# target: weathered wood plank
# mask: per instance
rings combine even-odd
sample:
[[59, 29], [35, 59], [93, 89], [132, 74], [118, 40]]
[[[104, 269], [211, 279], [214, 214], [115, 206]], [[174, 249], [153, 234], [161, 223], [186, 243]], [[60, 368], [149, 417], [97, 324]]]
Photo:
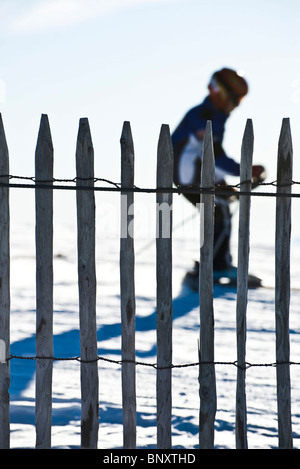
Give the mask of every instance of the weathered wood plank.
[[[0, 318], [0, 338], [4, 343], [4, 352], [5, 360], [10, 354], [10, 243], [10, 224], [9, 201], [9, 187], [0, 187], [0, 307], [1, 311]], [[0, 449], [8, 449], [10, 445], [10, 432], [9, 401], [10, 369], [9, 362], [0, 363]], [[0, 116], [0, 182], [8, 183], [9, 167], [9, 155], [1, 113]]]
[[[202, 245], [200, 249], [199, 286], [200, 318], [200, 347], [199, 354], [200, 362], [205, 362], [208, 364], [200, 364], [199, 371], [200, 417], [199, 418], [199, 445], [200, 449], [210, 449], [214, 447], [214, 425], [216, 409], [216, 383], [214, 361], [214, 323], [213, 300], [213, 248], [214, 226], [214, 194], [201, 194], [201, 201], [200, 210], [204, 211], [204, 229], [200, 226], [200, 232], [205, 234]], [[201, 188], [214, 188], [215, 182], [215, 167], [213, 146], [212, 123], [208, 121], [206, 127], [203, 149], [203, 153], [201, 183]]]
[[279, 448], [291, 448], [293, 445], [292, 434], [291, 411], [291, 399], [290, 366], [288, 363], [290, 359], [289, 328], [290, 281], [290, 245], [291, 223], [291, 197], [280, 197], [280, 194], [291, 194], [293, 157], [292, 141], [289, 118], [285, 118], [282, 122], [281, 130], [278, 147], [277, 176], [277, 192], [278, 196], [276, 199], [276, 238], [275, 243], [276, 255], [275, 266], [276, 270], [275, 275], [275, 306], [276, 328], [276, 362], [284, 364], [278, 364], [276, 368], [277, 376], [278, 431], [279, 435]]
[[77, 207], [78, 267], [79, 306], [80, 328], [81, 375], [81, 396], [82, 400], [81, 415], [81, 448], [97, 449], [98, 438], [99, 416], [98, 377], [97, 344], [96, 305], [96, 277], [95, 254], [95, 203], [93, 187], [94, 187], [94, 153], [88, 118], [81, 118], [79, 124], [76, 152], [76, 167], [77, 185], [86, 186], [88, 190], [77, 190], [76, 195]]
[[[157, 407], [157, 447], [161, 449], [171, 448], [171, 425], [172, 403], [171, 379], [172, 373], [171, 369], [172, 359], [172, 199], [173, 201], [172, 193], [157, 193], [156, 205], [157, 212], [156, 254], [157, 258], [156, 269], [157, 293]], [[157, 156], [157, 188], [172, 188], [173, 170], [173, 152], [169, 128], [169, 125], [162, 125], [159, 138]]]
[[[238, 367], [237, 372], [236, 403], [236, 431], [235, 433], [237, 449], [247, 449], [248, 445], [247, 440], [247, 419], [246, 396], [246, 319], [248, 296], [248, 277], [249, 255], [250, 245], [249, 241], [250, 233], [250, 214], [251, 196], [240, 196], [239, 207], [239, 223], [238, 256], [237, 289], [236, 318], [237, 328], [236, 332], [237, 338], [237, 363]], [[241, 152], [240, 179], [242, 191], [251, 192], [253, 148], [254, 141], [252, 120], [248, 119], [246, 125], [243, 138]]]
[[[36, 205], [36, 352], [38, 357], [53, 357], [53, 189], [35, 189]], [[36, 448], [41, 449], [51, 448], [52, 401], [52, 379], [53, 359], [36, 359]], [[35, 155], [35, 172], [36, 182], [52, 183], [53, 175], [53, 147], [49, 123], [47, 115], [42, 115], [40, 125]]]
[[[135, 265], [133, 229], [134, 217], [134, 192], [121, 191], [121, 227], [120, 250], [120, 283], [121, 305], [122, 343], [122, 391], [123, 413], [123, 445], [124, 449], [136, 449], [136, 377], [135, 354]], [[130, 124], [129, 122], [124, 122], [121, 137], [121, 188], [132, 188], [134, 185], [134, 149]]]

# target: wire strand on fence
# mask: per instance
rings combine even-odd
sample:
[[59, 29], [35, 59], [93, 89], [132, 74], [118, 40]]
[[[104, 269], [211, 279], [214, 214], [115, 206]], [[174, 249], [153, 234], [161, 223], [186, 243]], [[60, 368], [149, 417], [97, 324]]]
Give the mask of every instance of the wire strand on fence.
[[245, 364], [238, 364], [238, 360], [232, 361], [216, 361], [212, 362], [202, 361], [195, 362], [182, 364], [172, 364], [167, 367], [160, 367], [155, 363], [151, 363], [129, 360], [116, 360], [100, 356], [93, 360], [83, 360], [80, 356], [70, 357], [34, 356], [26, 356], [10, 355], [7, 361], [14, 359], [27, 360], [42, 360], [65, 361], [75, 361], [85, 363], [93, 363], [99, 361], [103, 361], [119, 365], [123, 363], [132, 363], [138, 366], [142, 366], [151, 367], [155, 369], [166, 369], [183, 368], [206, 365], [220, 365], [224, 366], [231, 365], [244, 370], [254, 367], [275, 367], [279, 365], [300, 365], [300, 362], [288, 361], [281, 362], [261, 363], [253, 363], [245, 362]]
[[[252, 182], [250, 181], [243, 181], [236, 184], [218, 184], [214, 187], [210, 188], [203, 188], [192, 186], [180, 186], [169, 188], [146, 188], [135, 186], [128, 188], [121, 187], [121, 183], [114, 182], [108, 179], [95, 177], [93, 178], [83, 178], [75, 177], [70, 179], [64, 178], [54, 178], [50, 180], [38, 180], [33, 176], [0, 175], [0, 187], [32, 189], [75, 190], [75, 191], [84, 190], [102, 191], [104, 192], [111, 191], [122, 192], [159, 193], [189, 194], [202, 194], [227, 195], [238, 197], [241, 196], [282, 197], [287, 197], [300, 198], [300, 193], [282, 193], [254, 191], [244, 191], [240, 189], [244, 185]], [[269, 182], [257, 182], [255, 187], [286, 187], [286, 185], [278, 184], [276, 180]], [[80, 181], [86, 181], [91, 179], [95, 183], [104, 183], [109, 186], [95, 186], [91, 187], [79, 184]], [[1, 182], [2, 179], [31, 181], [34, 184]], [[300, 185], [300, 181], [292, 181], [288, 186]], [[62, 183], [75, 184], [77, 185], [57, 185]], [[241, 190], [237, 191], [236, 188]]]

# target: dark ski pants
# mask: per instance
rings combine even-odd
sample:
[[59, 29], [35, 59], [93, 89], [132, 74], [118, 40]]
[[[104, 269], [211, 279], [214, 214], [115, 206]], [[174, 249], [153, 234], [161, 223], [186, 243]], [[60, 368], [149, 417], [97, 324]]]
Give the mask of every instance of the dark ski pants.
[[[214, 270], [222, 270], [226, 269], [230, 266], [232, 261], [230, 251], [231, 222], [231, 216], [228, 197], [215, 197], [214, 227], [214, 262], [213, 266]], [[200, 203], [200, 195], [194, 194], [182, 194], [195, 206]]]

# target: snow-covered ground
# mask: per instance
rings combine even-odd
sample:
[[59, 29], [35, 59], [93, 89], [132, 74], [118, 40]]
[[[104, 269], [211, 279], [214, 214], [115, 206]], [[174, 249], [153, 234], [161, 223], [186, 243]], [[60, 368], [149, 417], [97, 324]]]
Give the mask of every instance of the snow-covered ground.
[[[12, 226], [11, 272], [11, 355], [35, 356], [35, 284], [34, 223]], [[55, 225], [54, 264], [54, 353], [56, 357], [70, 357], [79, 355], [76, 230], [69, 225]], [[192, 264], [197, 255], [197, 244], [188, 239], [195, 219], [183, 235], [174, 235], [173, 252], [173, 289], [174, 303], [173, 342], [173, 365], [198, 362], [199, 315], [198, 295], [182, 290], [181, 281], [186, 271]], [[119, 241], [117, 236], [102, 236], [101, 227], [98, 231], [97, 258], [97, 314], [99, 355], [116, 361], [120, 357]], [[141, 238], [136, 241], [136, 353], [138, 362], [156, 363], [155, 304], [155, 241]], [[250, 367], [247, 372], [248, 448], [276, 448], [278, 444], [277, 430], [276, 375], [275, 367]], [[54, 448], [76, 448], [80, 446], [80, 364], [75, 361], [55, 361], [53, 371], [53, 417], [52, 444]], [[35, 392], [35, 360], [11, 359], [11, 448], [35, 448], [34, 410]], [[174, 448], [195, 449], [198, 445], [198, 424], [199, 408], [198, 385], [198, 366], [174, 368], [172, 376], [173, 429], [172, 443]], [[249, 291], [247, 322], [247, 361], [251, 363], [271, 363], [275, 362], [274, 301], [274, 288]], [[100, 410], [99, 449], [122, 448], [121, 365], [99, 360], [99, 394]], [[217, 389], [217, 409], [215, 431], [215, 448], [234, 448], [236, 370], [234, 365], [216, 365]], [[154, 368], [137, 365], [137, 448], [156, 448], [156, 373]], [[236, 361], [236, 337], [235, 333], [236, 291], [228, 289], [215, 289], [215, 361]], [[292, 288], [290, 318], [291, 360], [300, 361], [300, 292], [299, 287], [300, 245], [294, 243], [292, 247]], [[274, 250], [271, 242], [252, 245], [250, 265], [253, 272], [262, 276], [269, 286], [274, 284]], [[300, 449], [300, 367], [294, 364], [291, 368], [293, 434], [295, 447]]]

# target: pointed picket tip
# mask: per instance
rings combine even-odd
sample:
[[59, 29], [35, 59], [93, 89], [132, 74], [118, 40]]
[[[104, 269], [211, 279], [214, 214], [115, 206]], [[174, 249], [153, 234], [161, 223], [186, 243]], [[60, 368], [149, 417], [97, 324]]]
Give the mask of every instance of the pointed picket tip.
[[158, 151], [162, 149], [162, 154], [164, 155], [164, 159], [166, 162], [171, 160], [172, 158], [172, 150], [171, 152], [172, 145], [171, 140], [170, 129], [168, 124], [162, 124], [161, 126], [158, 143]]
[[0, 141], [1, 149], [5, 149], [5, 151], [9, 151], [8, 150], [6, 139], [4, 128], [1, 112], [0, 115]]
[[133, 161], [134, 159], [134, 148], [132, 135], [130, 122], [128, 121], [124, 121], [120, 140], [121, 146], [122, 159], [126, 157], [126, 160]]
[[2, 153], [3, 154], [8, 154], [8, 148], [5, 133], [2, 117], [1, 112], [0, 115], [0, 150]]
[[91, 134], [90, 130], [89, 121], [87, 117], [84, 117], [79, 119], [79, 127], [78, 134], [81, 138], [82, 136], [86, 138], [86, 137], [91, 138]]
[[242, 143], [242, 149], [243, 147], [252, 152], [253, 152], [254, 137], [253, 124], [252, 119], [250, 119], [248, 118], [246, 122], [243, 138]]
[[169, 135], [170, 133], [169, 125], [167, 124], [163, 124], [161, 125], [160, 134], [163, 135]]
[[121, 148], [121, 187], [132, 187], [134, 183], [134, 148], [131, 130], [130, 122], [125, 121], [123, 125], [122, 132], [120, 140]]
[[88, 150], [89, 151], [93, 150], [93, 146], [90, 128], [89, 122], [88, 118], [80, 118], [77, 139], [77, 149], [78, 151], [80, 146], [87, 146]]
[[254, 134], [253, 129], [253, 122], [251, 118], [247, 118], [245, 128], [244, 134], [247, 135], [251, 136], [252, 139]]
[[173, 148], [171, 138], [169, 124], [162, 124], [161, 126], [158, 143], [157, 154], [157, 187], [172, 187], [173, 175]]
[[208, 145], [212, 145], [213, 139], [212, 123], [213, 122], [209, 120], [206, 122], [206, 126], [204, 136], [204, 147]]
[[210, 188], [214, 187], [215, 181], [215, 161], [214, 154], [213, 141], [212, 122], [208, 120], [206, 124], [205, 135], [204, 133], [203, 150], [202, 168], [201, 175], [201, 188]]
[[247, 119], [243, 136], [241, 151], [241, 160], [240, 177], [241, 183], [245, 182], [245, 181], [249, 182], [252, 177], [252, 165], [254, 145], [254, 138], [253, 123], [251, 119]]
[[53, 146], [49, 122], [48, 117], [46, 114], [42, 114], [41, 117], [40, 123], [36, 148], [36, 158], [37, 156], [42, 154], [46, 151], [49, 154], [53, 153]]
[[0, 173], [3, 175], [8, 175], [9, 171], [8, 149], [2, 118], [1, 112], [0, 114]]
[[205, 130], [204, 140], [207, 140], [209, 143], [212, 137], [212, 122], [211, 120], [207, 120]]
[[84, 117], [86, 118], [80, 118], [77, 139], [77, 151], [79, 151], [81, 145], [82, 149], [86, 146], [87, 151], [89, 152], [93, 151], [93, 146], [90, 128], [89, 122], [88, 118]]
[[40, 124], [37, 141], [35, 155], [35, 169], [36, 181], [42, 182], [46, 181], [50, 182], [53, 176], [53, 146], [50, 128], [48, 117], [46, 114], [42, 114], [41, 117]]
[[292, 150], [292, 139], [290, 123], [290, 119], [288, 118], [283, 118], [282, 120], [282, 124], [280, 133], [279, 142], [279, 147], [282, 147], [288, 150]]
[[129, 121], [124, 121], [121, 135], [120, 142], [123, 143], [129, 144], [133, 146], [133, 141], [132, 137], [131, 126]]
[[42, 144], [42, 145], [47, 144], [49, 150], [53, 151], [53, 146], [51, 134], [49, 121], [48, 116], [47, 114], [42, 114], [41, 117], [39, 131], [38, 136], [37, 147]]
[[79, 122], [79, 126], [77, 138], [76, 154], [76, 158], [77, 178], [87, 178], [91, 179], [89, 184], [93, 184], [94, 172], [94, 153], [92, 140], [88, 118], [80, 118]]
[[40, 125], [40, 129], [44, 131], [49, 132], [50, 130], [49, 119], [47, 114], [41, 114]]
[[277, 175], [277, 182], [279, 185], [286, 184], [291, 184], [292, 182], [293, 153], [292, 138], [289, 118], [283, 118], [282, 123], [279, 140], [278, 147]]

